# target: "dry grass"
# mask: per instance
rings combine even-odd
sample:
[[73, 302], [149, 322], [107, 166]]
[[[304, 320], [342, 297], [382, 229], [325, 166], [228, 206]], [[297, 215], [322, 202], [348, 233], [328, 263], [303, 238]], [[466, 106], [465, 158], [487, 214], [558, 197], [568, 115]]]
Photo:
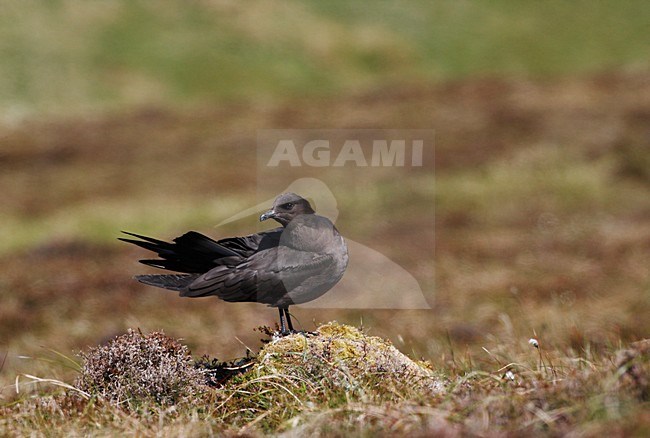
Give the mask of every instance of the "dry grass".
[[468, 357], [437, 367], [449, 373], [444, 379], [427, 368], [433, 365], [413, 362], [384, 341], [348, 326], [331, 323], [319, 327], [319, 336], [294, 335], [268, 343], [245, 371], [210, 389], [200, 369], [189, 364], [186, 348], [176, 341], [156, 332], [145, 336], [133, 331], [82, 355], [83, 361], [76, 388], [54, 381], [60, 389], [20, 399], [0, 409], [2, 430], [13, 435], [29, 433], [119, 434], [153, 436], [163, 433], [191, 435], [211, 433], [260, 434], [286, 431], [298, 435], [336, 436], [348, 434], [432, 434], [450, 436], [492, 433], [562, 435], [574, 431], [592, 435], [612, 434], [644, 435], [650, 426], [646, 413], [650, 397], [650, 341], [638, 342], [614, 355], [611, 350], [588, 358], [559, 355], [538, 343], [528, 352], [512, 350], [505, 358], [484, 350], [495, 361], [491, 371], [478, 371]]

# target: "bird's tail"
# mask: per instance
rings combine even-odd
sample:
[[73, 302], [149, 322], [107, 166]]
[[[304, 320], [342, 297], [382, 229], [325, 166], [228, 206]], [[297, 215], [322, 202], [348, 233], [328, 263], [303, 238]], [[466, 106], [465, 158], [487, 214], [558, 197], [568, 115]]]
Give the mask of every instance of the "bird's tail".
[[141, 263], [158, 268], [187, 273], [203, 273], [216, 266], [215, 260], [226, 257], [241, 257], [240, 253], [221, 244], [208, 237], [196, 232], [192, 231], [174, 239], [172, 243], [133, 233], [123, 231], [124, 234], [135, 237], [140, 240], [128, 238], [118, 238], [118, 240], [133, 244], [154, 252], [159, 255], [161, 259], [152, 259], [140, 260]]
[[179, 291], [185, 290], [195, 279], [199, 277], [199, 274], [155, 274], [151, 275], [141, 275], [135, 276], [135, 279], [142, 283], [153, 286], [170, 290]]

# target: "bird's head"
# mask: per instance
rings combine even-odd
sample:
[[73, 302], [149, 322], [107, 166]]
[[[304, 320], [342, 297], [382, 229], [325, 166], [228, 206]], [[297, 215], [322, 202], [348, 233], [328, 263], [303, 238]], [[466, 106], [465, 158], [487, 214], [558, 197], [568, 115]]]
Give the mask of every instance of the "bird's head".
[[282, 226], [286, 226], [294, 217], [304, 214], [314, 214], [315, 212], [308, 201], [295, 193], [285, 193], [278, 196], [274, 201], [273, 208], [267, 211], [260, 216], [260, 222], [269, 219], [273, 219], [280, 223]]

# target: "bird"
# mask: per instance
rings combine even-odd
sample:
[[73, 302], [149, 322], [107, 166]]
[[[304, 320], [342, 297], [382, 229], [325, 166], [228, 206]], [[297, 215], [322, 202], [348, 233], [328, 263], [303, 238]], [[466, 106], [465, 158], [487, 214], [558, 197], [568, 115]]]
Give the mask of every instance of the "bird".
[[121, 231], [132, 238], [119, 237], [121, 241], [133, 244], [156, 253], [159, 258], [139, 260], [145, 265], [176, 272], [172, 274], [154, 274], [138, 275], [134, 278], [144, 284], [179, 292], [179, 296], [193, 298], [215, 296], [227, 302], [255, 302], [278, 308], [280, 319], [280, 336], [297, 333], [292, 324], [289, 306], [314, 300], [329, 291], [343, 276], [349, 260], [346, 242], [332, 222], [328, 218], [318, 215], [306, 199], [290, 191], [277, 196], [271, 209], [260, 215], [259, 221], [273, 219], [281, 225], [277, 228], [240, 237], [230, 237], [216, 240], [195, 231], [190, 231], [168, 242], [125, 231]]

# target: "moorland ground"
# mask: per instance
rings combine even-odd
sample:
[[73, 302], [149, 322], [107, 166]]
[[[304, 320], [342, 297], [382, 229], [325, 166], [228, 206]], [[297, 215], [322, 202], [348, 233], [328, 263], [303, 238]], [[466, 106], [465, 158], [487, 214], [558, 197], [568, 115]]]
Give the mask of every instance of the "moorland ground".
[[[255, 351], [260, 346], [256, 325], [274, 325], [277, 313], [256, 304], [226, 304], [216, 299], [190, 300], [138, 284], [130, 277], [144, 269], [135, 262], [143, 252], [114, 242], [121, 227], [172, 237], [189, 226], [212, 235], [246, 233], [254, 217], [214, 230], [215, 218], [224, 218], [223, 210], [255, 205], [256, 174], [244, 175], [229, 164], [230, 160], [255, 160], [255, 129], [273, 126], [380, 126], [393, 122], [405, 127], [436, 126], [436, 156], [417, 171], [405, 170], [399, 179], [367, 181], [375, 194], [361, 204], [367, 184], [337, 193], [340, 213], [337, 227], [395, 260], [417, 277], [433, 309], [429, 310], [391, 310], [299, 309], [295, 312], [304, 328], [332, 320], [365, 327], [373, 335], [389, 338], [406, 354], [427, 360], [439, 369], [500, 373], [509, 362], [537, 363], [537, 352], [526, 343], [534, 335], [552, 360], [612, 361], [616, 350], [648, 335], [650, 238], [647, 151], [647, 127], [650, 120], [650, 84], [647, 74], [622, 72], [554, 81], [499, 80], [461, 81], [438, 86], [383, 90], [347, 98], [300, 101], [260, 107], [252, 103], [237, 106], [213, 107], [190, 113], [153, 109], [89, 120], [75, 118], [43, 123], [31, 121], [3, 131], [2, 176], [3, 234], [9, 243], [1, 253], [3, 305], [0, 309], [0, 332], [5, 360], [1, 375], [4, 402], [16, 399], [13, 381], [20, 372], [72, 382], [75, 372], [47, 361], [58, 357], [50, 349], [69, 355], [133, 328], [160, 330], [183, 339], [196, 356], [207, 354], [227, 360], [242, 356], [247, 345]], [[435, 203], [435, 239], [422, 239], [420, 214], [427, 216], [429, 202]], [[382, 227], [362, 227], [378, 211], [387, 216]], [[399, 209], [386, 208], [384, 202], [397, 192], [403, 193]], [[647, 428], [647, 418], [622, 416]]]
[[[255, 7], [228, 2], [166, 2], [164, 8], [128, 1], [101, 4], [64, 1], [37, 8], [30, 2], [11, 2], [0, 15], [0, 298], [0, 431], [15, 435], [64, 433], [135, 434], [302, 431], [312, 433], [524, 433], [648, 434], [648, 349], [633, 342], [650, 337], [650, 76], [647, 60], [646, 2], [600, 2], [597, 8], [578, 2], [492, 2], [488, 5], [453, 2], [412, 2], [398, 9], [383, 1], [368, 9], [363, 2], [309, 2], [291, 7], [255, 1]], [[276, 193], [266, 193], [255, 163], [258, 130], [271, 128], [422, 128], [435, 130], [435, 154], [426, 154], [422, 167], [366, 173], [362, 181], [331, 180], [340, 214], [336, 225], [344, 235], [384, 254], [418, 279], [431, 310], [294, 309], [300, 324], [307, 329], [332, 320], [364, 327], [370, 334], [390, 339], [404, 354], [426, 360], [453, 383], [443, 396], [412, 398], [402, 392], [374, 400], [331, 398], [295, 406], [263, 416], [262, 410], [238, 417], [239, 404], [222, 416], [211, 416], [191, 408], [146, 415], [108, 407], [49, 403], [61, 387], [30, 384], [23, 375], [16, 394], [16, 376], [27, 374], [72, 383], [78, 375], [66, 358], [133, 328], [160, 330], [189, 346], [195, 358], [205, 354], [228, 361], [260, 347], [259, 325], [273, 326], [277, 312], [256, 304], [226, 304], [215, 299], [191, 300], [138, 284], [131, 277], [144, 269], [135, 262], [144, 252], [115, 241], [121, 228], [169, 239], [191, 228], [218, 237], [247, 233], [258, 225], [252, 216], [215, 229], [215, 223]], [[288, 182], [304, 174], [296, 168], [283, 175]], [[541, 350], [527, 343], [536, 336]]]

